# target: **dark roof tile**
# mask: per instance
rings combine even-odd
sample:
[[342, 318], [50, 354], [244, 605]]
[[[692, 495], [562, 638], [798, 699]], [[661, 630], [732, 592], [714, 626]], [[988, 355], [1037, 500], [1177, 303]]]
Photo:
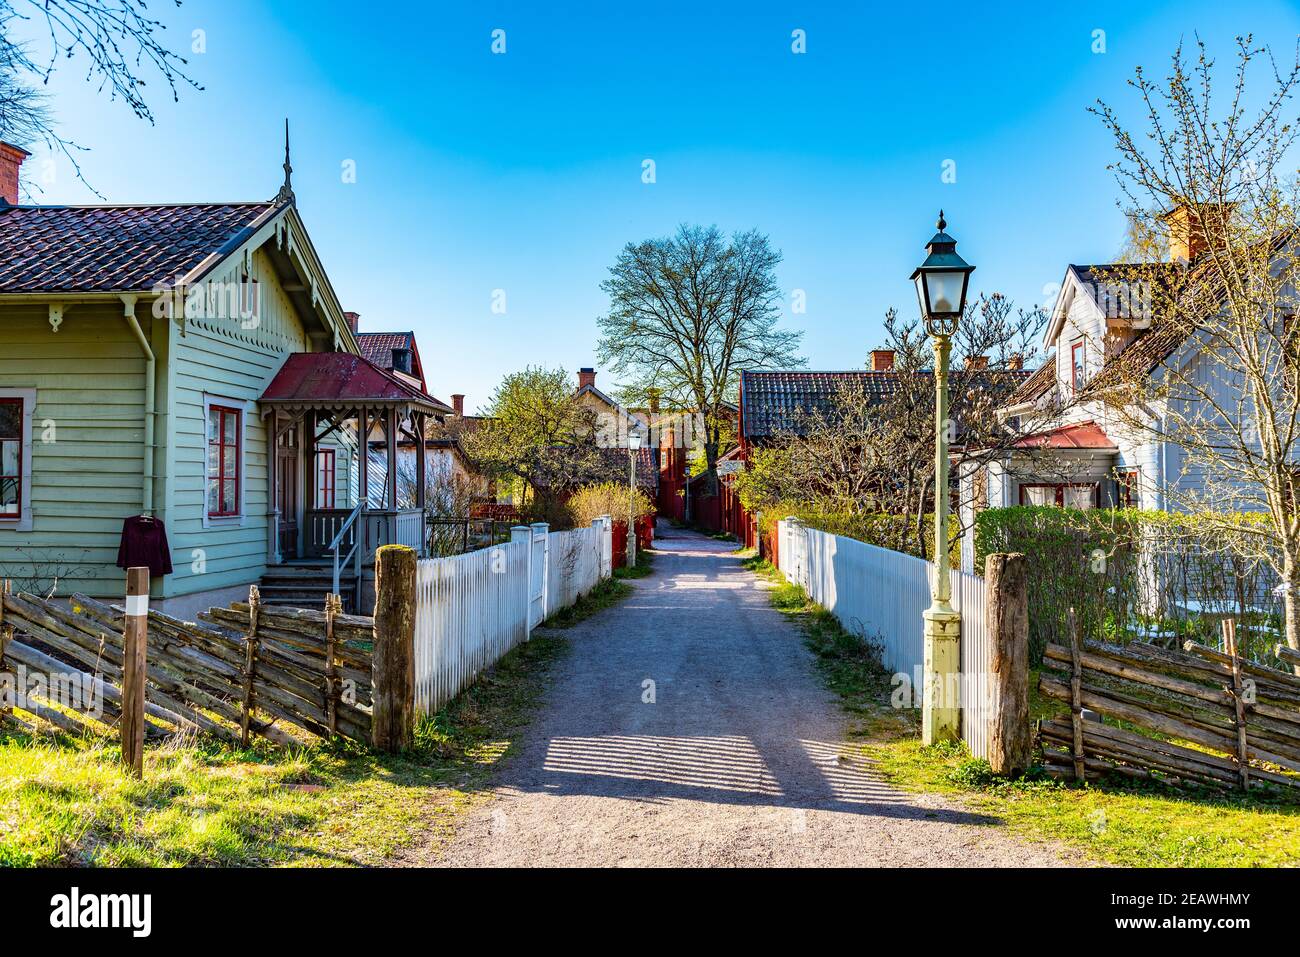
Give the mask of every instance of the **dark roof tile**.
[[270, 203], [137, 206], [0, 206], [0, 293], [144, 291], [187, 274], [211, 254], [232, 251], [252, 234], [253, 223], [276, 207]]

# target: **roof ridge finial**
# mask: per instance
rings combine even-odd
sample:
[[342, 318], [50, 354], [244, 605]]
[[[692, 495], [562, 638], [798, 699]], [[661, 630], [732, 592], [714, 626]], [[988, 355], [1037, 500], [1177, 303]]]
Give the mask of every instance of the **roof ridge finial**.
[[944, 232], [947, 225], [942, 208], [939, 212], [939, 217], [937, 223], [937, 228], [939, 232]]
[[296, 204], [296, 200], [291, 183], [292, 168], [290, 160], [290, 149], [289, 122], [286, 116], [285, 123], [285, 156], [283, 165], [284, 175], [284, 182], [275, 198], [276, 204], [285, 203]]

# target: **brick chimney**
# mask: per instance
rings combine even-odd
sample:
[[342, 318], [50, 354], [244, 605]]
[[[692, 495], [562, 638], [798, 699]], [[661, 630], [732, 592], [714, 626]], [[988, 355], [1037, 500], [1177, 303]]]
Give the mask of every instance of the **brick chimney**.
[[594, 368], [590, 367], [583, 367], [578, 370], [578, 385], [579, 389], [589, 386], [595, 387], [596, 372]]
[[[1213, 238], [1225, 232], [1226, 220], [1232, 213], [1232, 206], [1222, 207], [1212, 204], [1196, 205], [1188, 203], [1181, 203], [1162, 217], [1169, 228], [1169, 254], [1171, 262], [1192, 261], [1208, 249]], [[1205, 223], [1209, 219], [1209, 238], [1206, 232]]]
[[870, 365], [871, 371], [890, 371], [894, 368], [895, 358], [895, 350], [873, 350], [870, 354]]
[[984, 355], [966, 357], [965, 362], [965, 368], [968, 370], [983, 370], [988, 368], [988, 357]]
[[19, 173], [22, 163], [31, 154], [24, 150], [4, 142], [0, 142], [0, 199], [11, 205], [17, 205], [19, 198]]
[[452, 394], [451, 397], [453, 408], [457, 416], [463, 416], [464, 414], [463, 408], [464, 404], [464, 394]]
[[1018, 353], [1014, 353], [1007, 359], [1007, 368], [1011, 370], [1023, 370], [1024, 358], [1022, 354]]
[[351, 311], [345, 311], [343, 315], [351, 332], [355, 334], [359, 331], [359, 313]]

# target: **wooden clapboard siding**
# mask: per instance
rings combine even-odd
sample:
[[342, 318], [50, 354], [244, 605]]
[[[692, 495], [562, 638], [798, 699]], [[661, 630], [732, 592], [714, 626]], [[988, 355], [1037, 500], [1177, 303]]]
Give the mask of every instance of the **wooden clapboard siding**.
[[121, 594], [125, 575], [115, 564], [123, 518], [141, 511], [145, 360], [126, 323], [121, 304], [68, 304], [58, 331], [52, 331], [45, 306], [2, 306], [0, 316], [4, 344], [0, 351], [0, 388], [35, 388], [31, 497], [34, 523], [30, 532], [0, 528], [0, 575], [27, 582], [60, 571], [59, 593]]
[[[167, 580], [165, 595], [171, 597], [256, 582], [265, 570], [268, 534], [268, 484], [267, 435], [256, 402], [290, 351], [311, 351], [311, 341], [263, 252], [252, 255], [253, 276], [259, 284], [262, 306], [254, 328], [234, 317], [188, 320], [184, 335], [173, 339], [170, 433], [173, 467], [169, 531], [176, 570]], [[204, 394], [234, 400], [244, 409], [242, 518], [236, 522], [211, 520], [205, 528], [207, 452]], [[236, 262], [213, 278], [217, 281], [236, 281], [241, 264]]]

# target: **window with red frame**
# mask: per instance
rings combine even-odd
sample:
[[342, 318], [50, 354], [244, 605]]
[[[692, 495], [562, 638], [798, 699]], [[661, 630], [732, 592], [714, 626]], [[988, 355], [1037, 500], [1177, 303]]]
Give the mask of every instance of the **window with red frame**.
[[1085, 342], [1081, 340], [1073, 344], [1071, 348], [1071, 376], [1072, 388], [1075, 393], [1079, 392], [1085, 383], [1086, 367], [1086, 357]]
[[1117, 478], [1118, 492], [1118, 502], [1121, 508], [1139, 508], [1138, 469], [1127, 469], [1119, 471]]
[[242, 410], [213, 405], [209, 407], [208, 428], [208, 462], [207, 507], [209, 517], [223, 517], [238, 516], [240, 507], [240, 439], [242, 432]]
[[334, 449], [318, 449], [317, 454], [317, 483], [316, 508], [331, 509], [335, 508], [336, 470], [336, 454]]
[[1020, 504], [1037, 506], [1050, 505], [1080, 509], [1091, 509], [1097, 507], [1097, 497], [1098, 485], [1094, 483], [1025, 483], [1020, 486], [1019, 491]]
[[0, 521], [17, 520], [22, 517], [23, 423], [23, 400], [16, 398], [0, 398]]

